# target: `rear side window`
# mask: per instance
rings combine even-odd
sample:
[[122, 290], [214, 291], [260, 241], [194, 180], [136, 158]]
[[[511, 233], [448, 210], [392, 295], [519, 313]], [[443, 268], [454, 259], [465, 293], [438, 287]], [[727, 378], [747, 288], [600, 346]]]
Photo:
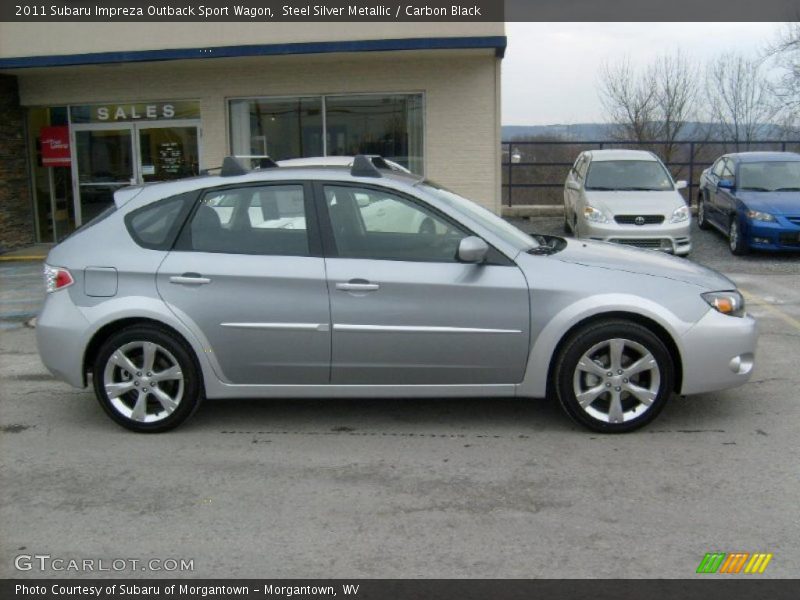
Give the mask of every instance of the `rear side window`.
[[270, 184], [259, 186], [251, 186], [213, 190], [206, 193], [193, 216], [182, 232], [177, 247], [181, 250], [215, 253], [261, 255], [310, 256], [310, 245], [307, 225], [305, 192], [303, 184]]
[[145, 248], [157, 250], [167, 250], [171, 248], [196, 196], [196, 192], [191, 192], [162, 200], [139, 209], [127, 215], [125, 220], [129, 232], [137, 244]]

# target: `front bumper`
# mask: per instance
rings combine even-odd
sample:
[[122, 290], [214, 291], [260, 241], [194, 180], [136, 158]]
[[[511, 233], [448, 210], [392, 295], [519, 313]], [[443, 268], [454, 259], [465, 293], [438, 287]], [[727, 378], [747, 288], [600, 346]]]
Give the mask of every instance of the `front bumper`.
[[36, 337], [39, 354], [42, 362], [53, 375], [75, 387], [84, 387], [83, 359], [85, 350], [83, 338], [88, 328], [88, 322], [70, 298], [69, 288], [48, 294], [36, 322]]
[[800, 225], [794, 223], [785, 217], [779, 216], [775, 222], [747, 221], [747, 237], [749, 246], [753, 249], [761, 250], [784, 251], [800, 252]]
[[590, 239], [662, 251], [678, 255], [686, 255], [691, 251], [690, 228], [691, 220], [680, 223], [672, 224], [667, 223], [658, 225], [623, 225], [612, 222], [602, 224], [586, 221], [582, 225], [582, 236]]
[[681, 338], [681, 347], [683, 369], [682, 394], [694, 394], [722, 390], [742, 385], [750, 379], [754, 368], [758, 329], [755, 319], [748, 315], [742, 318], [723, 315], [712, 308], [690, 329]]

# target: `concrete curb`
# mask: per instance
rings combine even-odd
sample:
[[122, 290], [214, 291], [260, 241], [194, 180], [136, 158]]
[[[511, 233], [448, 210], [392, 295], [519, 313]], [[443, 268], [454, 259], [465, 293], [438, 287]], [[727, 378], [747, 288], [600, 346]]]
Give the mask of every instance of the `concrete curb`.
[[29, 261], [27, 262], [36, 261], [44, 261], [47, 256], [41, 255], [10, 255], [6, 256], [4, 255], [0, 255], [0, 262], [18, 262]]

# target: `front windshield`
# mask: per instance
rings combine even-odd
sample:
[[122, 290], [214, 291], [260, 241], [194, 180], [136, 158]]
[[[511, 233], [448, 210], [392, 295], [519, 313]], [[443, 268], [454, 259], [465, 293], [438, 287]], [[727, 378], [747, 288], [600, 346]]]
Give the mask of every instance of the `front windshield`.
[[742, 163], [739, 167], [739, 177], [738, 188], [744, 190], [772, 192], [779, 191], [800, 191], [800, 161], [771, 162]]
[[509, 244], [524, 251], [540, 245], [531, 237], [488, 210], [474, 202], [464, 198], [429, 180], [417, 184], [419, 188], [443, 202], [456, 211], [478, 222], [489, 231]]
[[672, 179], [660, 162], [654, 161], [624, 160], [611, 160], [607, 161], [592, 161], [584, 187], [588, 191], [670, 191], [674, 189]]

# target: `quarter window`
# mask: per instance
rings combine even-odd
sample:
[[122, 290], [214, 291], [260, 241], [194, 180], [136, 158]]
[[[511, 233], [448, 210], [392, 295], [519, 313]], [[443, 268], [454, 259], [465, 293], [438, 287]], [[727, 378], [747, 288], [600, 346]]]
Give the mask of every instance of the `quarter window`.
[[197, 195], [195, 191], [162, 200], [134, 211], [127, 216], [125, 220], [129, 231], [134, 240], [141, 246], [149, 249], [164, 250], [171, 247], [193, 201]]
[[269, 255], [309, 256], [309, 239], [306, 222], [305, 201], [303, 185], [286, 185], [255, 186], [211, 191], [206, 193], [187, 227], [183, 231], [179, 245], [180, 249], [218, 253]]
[[455, 262], [459, 241], [470, 234], [442, 217], [433, 211], [401, 196], [382, 190], [344, 186], [325, 186], [325, 198], [339, 257], [390, 260], [430, 262]]

